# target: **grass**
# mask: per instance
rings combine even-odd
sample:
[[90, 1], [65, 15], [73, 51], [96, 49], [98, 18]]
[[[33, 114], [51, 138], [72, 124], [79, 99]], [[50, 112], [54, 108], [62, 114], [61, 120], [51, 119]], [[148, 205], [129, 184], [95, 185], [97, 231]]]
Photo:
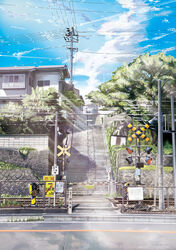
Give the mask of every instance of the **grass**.
[[26, 196], [22, 195], [17, 195], [5, 194], [1, 194], [1, 198], [29, 198], [32, 196], [30, 195], [24, 195]]
[[19, 166], [13, 165], [15, 164], [7, 163], [0, 161], [0, 170], [10, 170], [21, 169], [25, 169]]
[[20, 203], [16, 201], [12, 201], [4, 199], [3, 200], [3, 201], [0, 205], [0, 207], [6, 207], [17, 206], [21, 206], [21, 204]]
[[[156, 170], [156, 166], [154, 165], [144, 165], [144, 169], [143, 167], [142, 170], [151, 171], [152, 170]], [[136, 168], [136, 166], [123, 166], [125, 167], [120, 167], [119, 169], [120, 171], [127, 170], [135, 170]], [[163, 168], [164, 172], [172, 172], [173, 171], [173, 167], [171, 166], [166, 166]]]

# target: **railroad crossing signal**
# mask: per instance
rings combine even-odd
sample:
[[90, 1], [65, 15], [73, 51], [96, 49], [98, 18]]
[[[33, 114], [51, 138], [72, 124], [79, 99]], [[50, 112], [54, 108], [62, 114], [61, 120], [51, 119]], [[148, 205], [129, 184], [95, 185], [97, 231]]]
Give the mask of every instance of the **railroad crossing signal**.
[[136, 133], [132, 134], [128, 139], [130, 143], [133, 139], [138, 138], [138, 139], [141, 138], [146, 140], [147, 143], [149, 141], [149, 137], [146, 136], [143, 132], [150, 127], [148, 124], [145, 124], [145, 126], [138, 129], [136, 127], [132, 127], [134, 126], [130, 123], [129, 125], [128, 123], [128, 128], [129, 128], [134, 132]]
[[70, 157], [72, 155], [66, 150], [68, 150], [72, 147], [68, 146], [69, 147], [63, 147], [63, 148], [59, 145], [56, 147], [61, 150], [60, 151], [57, 155], [59, 158], [62, 154], [63, 156], [66, 155]]

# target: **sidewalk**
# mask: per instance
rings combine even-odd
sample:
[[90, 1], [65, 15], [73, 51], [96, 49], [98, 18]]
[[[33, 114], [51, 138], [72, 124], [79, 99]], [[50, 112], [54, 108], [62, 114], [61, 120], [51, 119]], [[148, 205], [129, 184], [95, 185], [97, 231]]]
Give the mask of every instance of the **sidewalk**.
[[164, 223], [169, 224], [167, 223], [176, 224], [176, 214], [122, 214], [117, 209], [117, 213], [112, 215], [104, 213], [101, 213], [97, 211], [94, 213], [89, 213], [85, 214], [79, 213], [74, 213], [70, 215], [67, 214], [65, 209], [51, 208], [44, 209], [36, 208], [23, 209], [19, 208], [11, 209], [0, 209], [0, 222], [16, 222], [41, 221], [62, 223], [85, 222], [104, 222], [121, 223], [125, 222], [138, 223]]

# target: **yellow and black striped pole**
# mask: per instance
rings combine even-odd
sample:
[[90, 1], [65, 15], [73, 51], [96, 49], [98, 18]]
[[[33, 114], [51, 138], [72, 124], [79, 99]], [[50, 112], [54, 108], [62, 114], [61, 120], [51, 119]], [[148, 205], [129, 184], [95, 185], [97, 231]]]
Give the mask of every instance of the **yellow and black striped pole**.
[[33, 184], [29, 184], [29, 193], [31, 196], [31, 206], [36, 206], [36, 196], [38, 195], [39, 191], [39, 185], [35, 183], [31, 183]]

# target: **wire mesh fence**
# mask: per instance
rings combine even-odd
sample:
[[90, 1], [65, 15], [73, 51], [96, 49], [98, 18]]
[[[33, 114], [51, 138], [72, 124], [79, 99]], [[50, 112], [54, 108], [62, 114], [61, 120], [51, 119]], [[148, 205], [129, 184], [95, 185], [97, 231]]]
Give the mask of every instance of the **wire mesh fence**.
[[[176, 191], [176, 187], [162, 187], [140, 186], [134, 186], [127, 184], [129, 183], [125, 183], [123, 184], [117, 184], [116, 187], [116, 194], [113, 200], [114, 205], [123, 213], [159, 213], [163, 212], [168, 213], [173, 213], [175, 212], [174, 203], [174, 192]], [[159, 207], [160, 201], [161, 203], [161, 199], [160, 195], [162, 191], [164, 195], [163, 205], [164, 209], [161, 210]]]
[[[18, 181], [0, 181], [0, 208], [12, 208], [17, 207], [28, 208], [32, 206], [32, 199], [35, 197], [36, 201], [34, 205], [36, 207], [41, 207], [43, 208], [48, 207], [52, 207], [67, 208], [67, 185], [66, 181], [52, 181], [46, 182], [48, 181], [24, 180], [26, 181], [20, 180], [16, 180]], [[38, 187], [38, 191], [36, 194], [35, 190], [30, 189], [30, 185], [34, 184], [35, 183]], [[58, 183], [63, 183], [62, 185], [63, 189], [61, 190], [57, 190]], [[63, 191], [61, 192], [56, 192], [55, 195], [55, 199], [54, 196], [54, 190], [59, 191]]]

